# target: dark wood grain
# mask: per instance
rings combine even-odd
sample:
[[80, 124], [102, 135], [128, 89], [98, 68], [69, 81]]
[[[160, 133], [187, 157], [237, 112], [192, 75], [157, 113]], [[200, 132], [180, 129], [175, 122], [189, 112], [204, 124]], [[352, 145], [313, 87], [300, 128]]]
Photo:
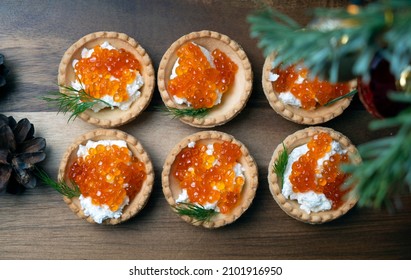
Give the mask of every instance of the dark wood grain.
[[[235, 119], [216, 129], [232, 134], [246, 145], [257, 162], [259, 174], [259, 187], [253, 204], [237, 222], [214, 231], [188, 225], [172, 212], [162, 193], [160, 175], [166, 155], [180, 139], [198, 130], [155, 110], [155, 106], [162, 104], [159, 92], [155, 90], [153, 99], [146, 111], [134, 121], [120, 128], [138, 138], [152, 158], [156, 176], [154, 189], [147, 205], [139, 215], [124, 224], [113, 226], [92, 225], [76, 217], [55, 191], [45, 186], [40, 186], [19, 196], [4, 194], [0, 195], [0, 259], [410, 259], [411, 252], [411, 196], [399, 197], [403, 207], [394, 212], [356, 207], [345, 216], [328, 224], [313, 226], [296, 221], [285, 214], [274, 201], [268, 188], [267, 176], [268, 164], [275, 147], [288, 135], [304, 127], [290, 122], [277, 115], [268, 104], [261, 87], [261, 71], [264, 59], [255, 39], [250, 38], [246, 16], [256, 9], [260, 1], [167, 0], [137, 1], [3, 1], [0, 5], [0, 53], [5, 54], [7, 66], [11, 69], [7, 86], [0, 91], [0, 112], [18, 118], [28, 117], [36, 126], [36, 134], [47, 139], [47, 158], [43, 166], [51, 175], [56, 176], [58, 166], [65, 150], [76, 137], [95, 128], [78, 119], [67, 124], [67, 116], [57, 113], [39, 98], [47, 92], [56, 89], [57, 68], [64, 51], [74, 42], [85, 34], [102, 30], [124, 32], [138, 41], [149, 52], [156, 70], [164, 52], [179, 37], [190, 32], [205, 29], [214, 30], [228, 35], [243, 47], [252, 63], [254, 74], [253, 93], [245, 109]], [[372, 132], [366, 127], [372, 119], [355, 97], [349, 108], [339, 117], [325, 124], [345, 134], [357, 145], [393, 132]], [[344, 6], [349, 1], [276, 1], [265, 1], [304, 24], [310, 20], [308, 9], [317, 6]]]

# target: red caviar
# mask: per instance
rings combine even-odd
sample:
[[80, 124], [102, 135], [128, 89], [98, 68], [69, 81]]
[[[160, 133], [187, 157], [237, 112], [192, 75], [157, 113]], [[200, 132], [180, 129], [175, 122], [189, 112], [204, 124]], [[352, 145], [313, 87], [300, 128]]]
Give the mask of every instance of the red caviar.
[[[306, 68], [297, 69], [294, 65], [284, 69], [280, 66], [272, 70], [273, 73], [280, 76], [272, 83], [275, 91], [279, 93], [286, 92], [290, 92], [301, 101], [302, 108], [309, 110], [314, 109], [319, 105], [321, 106], [336, 98], [340, 97], [350, 92], [350, 87], [349, 83], [331, 83], [326, 81], [322, 81], [317, 78], [311, 80], [308, 76], [309, 74]], [[302, 79], [298, 79], [300, 75]]]
[[75, 66], [75, 71], [77, 76], [85, 87], [86, 92], [95, 98], [101, 98], [106, 95], [112, 96], [115, 102], [120, 102], [127, 101], [129, 97], [126, 86], [134, 81], [138, 72], [140, 69], [140, 63], [131, 53], [123, 49], [108, 49], [97, 46], [93, 48], [93, 52], [89, 58], [81, 58]]
[[348, 189], [342, 189], [341, 186], [347, 177], [347, 174], [343, 173], [339, 168], [340, 164], [349, 162], [347, 154], [340, 154], [336, 153], [322, 163], [322, 170], [319, 170], [317, 166], [317, 161], [331, 151], [331, 146], [332, 140], [331, 136], [323, 132], [322, 133], [316, 134], [307, 144], [309, 151], [292, 164], [292, 172], [290, 176], [290, 183], [291, 181], [294, 193], [312, 191], [319, 193], [323, 193], [328, 199], [332, 201], [332, 208], [335, 209], [341, 205], [343, 196], [350, 190]]
[[139, 192], [146, 177], [145, 165], [137, 158], [133, 156], [128, 148], [115, 145], [105, 145], [99, 144], [94, 148], [88, 148], [88, 154], [85, 158], [80, 157], [70, 166], [69, 177], [79, 186], [81, 193], [84, 197], [91, 197], [93, 204], [100, 205], [106, 204], [112, 211], [116, 211], [123, 203], [126, 195], [131, 201], [135, 196]]
[[239, 145], [225, 141], [212, 143], [213, 148], [213, 152], [208, 151], [207, 145], [197, 142], [193, 148], [186, 147], [176, 156], [174, 174], [179, 181], [181, 188], [187, 190], [188, 196], [191, 203], [197, 203], [204, 206], [207, 203], [217, 203], [221, 213], [228, 213], [235, 207], [240, 200], [241, 191], [246, 179], [242, 176], [235, 176], [234, 167], [239, 161], [242, 155]]
[[190, 103], [193, 108], [212, 108], [219, 97], [217, 91], [221, 94], [226, 92], [234, 81], [238, 67], [225, 53], [218, 49], [216, 49], [211, 53], [215, 67], [214, 69], [198, 45], [191, 43], [187, 43], [177, 50], [177, 55], [179, 59], [176, 71], [177, 76], [171, 79], [167, 87], [168, 92], [172, 95], [180, 98], [184, 98]]

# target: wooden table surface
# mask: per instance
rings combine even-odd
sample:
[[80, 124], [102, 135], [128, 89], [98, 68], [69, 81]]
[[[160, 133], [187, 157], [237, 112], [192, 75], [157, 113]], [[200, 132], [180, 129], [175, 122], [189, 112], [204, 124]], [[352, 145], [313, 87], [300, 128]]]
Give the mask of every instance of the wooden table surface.
[[[137, 137], [151, 156], [156, 176], [153, 192], [146, 207], [135, 217], [126, 223], [114, 226], [93, 225], [76, 217], [56, 192], [43, 184], [18, 196], [7, 194], [0, 195], [0, 259], [411, 259], [411, 196], [401, 197], [402, 207], [394, 212], [356, 207], [339, 219], [323, 225], [309, 225], [290, 218], [277, 205], [268, 188], [267, 176], [268, 164], [275, 147], [288, 135], [305, 127], [288, 121], [275, 113], [266, 99], [261, 86], [261, 77], [264, 58], [255, 39], [250, 38], [246, 16], [256, 9], [258, 1], [235, 0], [225, 1], [207, 0], [95, 1], [24, 1], [2, 0], [0, 6], [0, 53], [5, 55], [7, 67], [11, 70], [6, 87], [0, 89], [0, 112], [18, 119], [26, 117], [35, 124], [36, 135], [47, 139], [47, 158], [42, 165], [54, 178], [63, 153], [75, 138], [95, 128], [79, 119], [67, 123], [68, 116], [58, 113], [39, 98], [47, 93], [57, 89], [57, 68], [64, 52], [74, 42], [86, 34], [97, 31], [114, 31], [126, 33], [137, 41], [148, 51], [156, 70], [163, 54], [174, 41], [184, 34], [205, 29], [212, 30], [228, 35], [243, 47], [251, 61], [254, 73], [253, 93], [245, 109], [230, 122], [215, 129], [231, 134], [246, 145], [257, 162], [259, 174], [259, 186], [253, 204], [234, 224], [213, 230], [193, 226], [185, 222], [172, 212], [162, 193], [160, 175], [165, 158], [175, 144], [188, 135], [202, 130], [187, 125], [154, 109], [162, 103], [157, 87], [149, 107], [134, 121], [119, 128]], [[366, 127], [372, 119], [355, 97], [350, 106], [341, 116], [324, 124], [346, 135], [357, 145], [382, 136], [382, 132], [372, 132]], [[304, 24], [311, 19], [306, 9], [317, 6], [343, 6], [349, 2], [340, 0], [290, 1], [272, 1], [265, 1]]]

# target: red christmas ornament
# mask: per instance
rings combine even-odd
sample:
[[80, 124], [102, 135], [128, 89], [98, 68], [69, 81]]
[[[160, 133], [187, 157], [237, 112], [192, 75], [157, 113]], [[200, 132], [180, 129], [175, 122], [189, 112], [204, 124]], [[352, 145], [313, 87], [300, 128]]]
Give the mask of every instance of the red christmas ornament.
[[359, 98], [368, 112], [377, 118], [384, 118], [396, 116], [400, 112], [407, 107], [407, 104], [392, 101], [389, 97], [389, 93], [402, 90], [398, 86], [398, 82], [395, 77], [390, 73], [390, 63], [379, 54], [377, 54], [371, 62], [370, 73], [370, 79], [369, 83], [365, 83], [360, 77], [358, 80], [358, 88]]

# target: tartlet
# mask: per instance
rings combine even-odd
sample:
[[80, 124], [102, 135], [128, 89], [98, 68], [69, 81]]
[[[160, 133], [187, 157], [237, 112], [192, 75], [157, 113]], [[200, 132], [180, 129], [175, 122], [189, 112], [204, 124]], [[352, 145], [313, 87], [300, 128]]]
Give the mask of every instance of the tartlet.
[[284, 196], [282, 192], [282, 179], [278, 177], [275, 171], [275, 164], [279, 162], [279, 158], [285, 147], [288, 155], [296, 148], [308, 143], [313, 136], [319, 133], [324, 132], [331, 136], [331, 138], [340, 144], [343, 149], [347, 151], [349, 162], [356, 165], [362, 161], [356, 148], [346, 136], [329, 128], [319, 127], [310, 127], [294, 133], [285, 138], [283, 142], [277, 146], [273, 153], [268, 169], [268, 179], [270, 192], [272, 193], [274, 199], [284, 212], [295, 219], [306, 223], [315, 224], [319, 224], [331, 221], [343, 215], [351, 209], [355, 205], [358, 200], [354, 185], [349, 186], [345, 184], [343, 188], [350, 190], [346, 193], [341, 201], [341, 205], [337, 209], [324, 210], [317, 212], [313, 212], [308, 213], [299, 207], [302, 206], [294, 199], [289, 199]]
[[[202, 226], [206, 228], [217, 228], [231, 223], [238, 219], [250, 206], [254, 198], [258, 184], [258, 171], [256, 163], [245, 146], [231, 135], [225, 133], [214, 131], [203, 131], [191, 135], [181, 140], [170, 152], [165, 161], [162, 173], [162, 184], [163, 192], [167, 201], [175, 212], [178, 213], [183, 220], [196, 226]], [[225, 143], [229, 145], [233, 144], [238, 146], [241, 153], [241, 157], [238, 162], [242, 167], [244, 179], [244, 184], [240, 190], [238, 202], [233, 207], [230, 211], [223, 214], [221, 210], [209, 219], [205, 220], [201, 220], [185, 215], [181, 215], [175, 208], [180, 204], [175, 201], [180, 197], [182, 191], [179, 180], [174, 173], [177, 167], [177, 158], [181, 152], [185, 149], [191, 148], [195, 145], [209, 145], [216, 143]], [[222, 181], [216, 181], [216, 185]], [[189, 172], [195, 172], [188, 169]]]
[[[351, 104], [352, 97], [343, 98], [326, 106], [318, 106], [314, 109], [308, 110], [288, 104], [283, 103], [279, 97], [279, 93], [274, 90], [270, 76], [274, 59], [275, 59], [275, 53], [271, 53], [265, 60], [263, 68], [262, 81], [263, 90], [270, 105], [277, 113], [286, 119], [299, 124], [314, 125], [324, 123], [342, 114], [344, 110]], [[352, 91], [357, 87], [356, 79], [349, 82]]]
[[158, 69], [157, 78], [158, 87], [163, 101], [166, 107], [173, 109], [184, 109], [188, 106], [184, 104], [180, 105], [175, 102], [167, 89], [173, 69], [177, 60], [177, 50], [186, 43], [193, 43], [206, 49], [211, 52], [216, 49], [220, 50], [228, 56], [238, 67], [234, 82], [223, 96], [221, 103], [212, 107], [206, 116], [200, 117], [185, 116], [178, 118], [183, 122], [195, 127], [203, 127], [208, 128], [224, 124], [234, 118], [245, 106], [251, 93], [253, 81], [253, 75], [250, 62], [245, 52], [239, 44], [227, 36], [214, 31], [202, 30], [204, 31], [193, 32], [183, 36], [173, 43], [165, 53], [162, 58]]
[[115, 106], [114, 109], [106, 108], [97, 112], [89, 109], [79, 115], [80, 118], [87, 122], [100, 127], [107, 128], [120, 126], [135, 119], [148, 105], [151, 100], [155, 84], [155, 75], [153, 66], [150, 57], [143, 47], [135, 40], [124, 33], [100, 31], [86, 35], [70, 46], [64, 54], [59, 65], [58, 74], [58, 82], [61, 93], [68, 93], [67, 89], [63, 88], [70, 86], [72, 82], [76, 80], [76, 75], [73, 68], [73, 60], [81, 58], [81, 53], [84, 48], [90, 49], [106, 42], [117, 49], [123, 49], [131, 54], [137, 59], [140, 64], [140, 73], [143, 79], [144, 83], [139, 90], [141, 94], [131, 105], [127, 110], [122, 110]]
[[[72, 143], [66, 151], [60, 163], [58, 174], [58, 181], [66, 183], [68, 186], [72, 186], [72, 181], [68, 176], [70, 168], [77, 158], [77, 152], [80, 145], [84, 145], [90, 140], [94, 141], [105, 140], [122, 140], [126, 142], [127, 148], [131, 151], [132, 155], [144, 164], [146, 176], [142, 184], [140, 189], [133, 199], [123, 208], [122, 215], [117, 218], [109, 218], [102, 221], [102, 224], [108, 224], [113, 225], [121, 223], [135, 216], [146, 204], [152, 191], [154, 180], [154, 170], [150, 158], [139, 141], [134, 137], [126, 133], [116, 129], [96, 129], [96, 130], [83, 134]], [[91, 223], [96, 223], [91, 216], [87, 216], [81, 208], [79, 197], [68, 198], [67, 196], [63, 196], [64, 200], [72, 211], [79, 217], [86, 220]]]

